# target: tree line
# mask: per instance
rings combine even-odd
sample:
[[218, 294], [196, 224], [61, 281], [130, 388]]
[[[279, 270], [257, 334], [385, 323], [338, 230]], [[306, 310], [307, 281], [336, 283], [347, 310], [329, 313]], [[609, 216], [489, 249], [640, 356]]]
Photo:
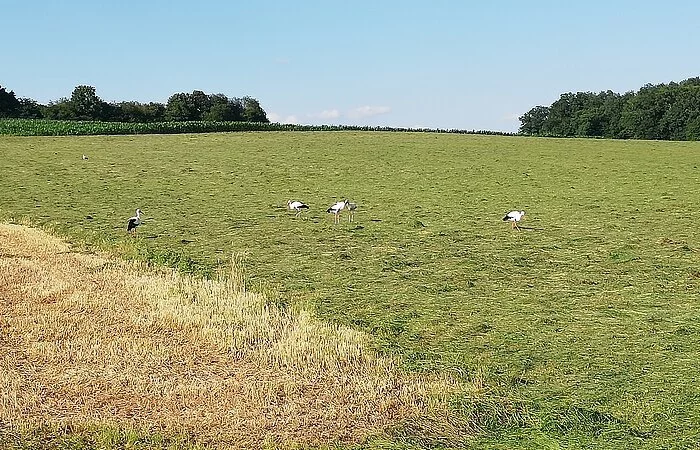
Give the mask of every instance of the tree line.
[[653, 85], [648, 83], [637, 91], [620, 94], [608, 90], [600, 93], [582, 92], [562, 94], [559, 99], [549, 106], [536, 106], [519, 118], [521, 123], [519, 134], [542, 136], [573, 137], [595, 137], [623, 139], [678, 140], [700, 140], [700, 78], [696, 77], [675, 83]]
[[196, 90], [191, 93], [177, 93], [170, 96], [166, 104], [154, 102], [144, 103], [129, 101], [108, 103], [99, 98], [94, 87], [81, 84], [74, 89], [70, 98], [63, 98], [43, 105], [29, 98], [17, 98], [14, 92], [0, 86], [0, 118], [47, 119], [62, 120], [118, 122], [143, 123], [197, 121], [211, 121], [256, 122], [269, 123], [266, 113], [257, 100], [251, 97], [229, 98], [222, 94], [209, 94]]

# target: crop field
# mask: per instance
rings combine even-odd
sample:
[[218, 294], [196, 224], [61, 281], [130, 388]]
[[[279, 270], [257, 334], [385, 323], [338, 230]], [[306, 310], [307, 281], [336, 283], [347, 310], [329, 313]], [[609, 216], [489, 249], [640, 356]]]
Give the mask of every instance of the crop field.
[[[700, 243], [697, 231], [700, 206], [700, 142], [619, 141], [412, 133], [352, 132], [248, 132], [242, 133], [125, 136], [44, 137], [0, 137], [0, 219], [43, 226], [82, 248], [110, 250], [126, 257], [154, 262], [210, 277], [233, 259], [244, 265], [247, 289], [272, 296], [280, 308], [302, 305], [323, 321], [367, 333], [375, 350], [398, 361], [409, 374], [447, 374], [481, 390], [480, 397], [452, 396], [449, 415], [473, 417], [475, 433], [445, 445], [485, 448], [697, 448], [700, 438]], [[359, 204], [353, 223], [344, 212], [338, 225], [325, 208], [346, 198]], [[511, 208], [527, 211], [519, 232], [500, 219]], [[124, 226], [137, 207], [145, 214], [135, 237], [127, 236]], [[289, 198], [309, 203], [311, 209], [297, 217], [285, 208]], [[397, 438], [393, 445], [423, 445], [420, 440]]]

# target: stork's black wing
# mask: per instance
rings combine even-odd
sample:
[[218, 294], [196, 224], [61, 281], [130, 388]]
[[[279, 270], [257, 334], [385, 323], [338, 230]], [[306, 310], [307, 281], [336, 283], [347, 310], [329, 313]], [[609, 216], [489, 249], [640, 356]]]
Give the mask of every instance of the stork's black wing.
[[130, 218], [127, 225], [127, 231], [130, 231], [136, 228], [139, 224], [139, 223], [138, 219], [134, 217], [135, 218]]

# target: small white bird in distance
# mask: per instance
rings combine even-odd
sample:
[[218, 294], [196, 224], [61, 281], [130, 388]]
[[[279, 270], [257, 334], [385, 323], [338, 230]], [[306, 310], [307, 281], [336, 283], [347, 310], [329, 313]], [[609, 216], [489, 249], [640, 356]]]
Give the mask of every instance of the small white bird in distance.
[[135, 216], [128, 219], [127, 226], [127, 232], [130, 233], [135, 234], [136, 230], [136, 227], [140, 225], [141, 221], [140, 217], [142, 213], [141, 209], [136, 209], [136, 214]]
[[510, 221], [512, 225], [511, 228], [516, 228], [514, 229], [520, 230], [517, 223], [524, 217], [525, 213], [525, 211], [519, 211], [515, 210], [507, 213], [505, 215], [502, 220], [505, 221]]
[[327, 213], [333, 213], [334, 215], [334, 223], [339, 223], [340, 221], [340, 214], [342, 210], [346, 207], [348, 202], [347, 200], [342, 200], [344, 201], [337, 202], [331, 206], [327, 209]]
[[82, 156], [83, 161], [84, 160], [88, 160], [88, 156], [84, 154]]
[[303, 211], [304, 210], [308, 210], [309, 206], [303, 202], [299, 201], [288, 200], [287, 205], [289, 210], [297, 211], [296, 212], [295, 217], [299, 216]]

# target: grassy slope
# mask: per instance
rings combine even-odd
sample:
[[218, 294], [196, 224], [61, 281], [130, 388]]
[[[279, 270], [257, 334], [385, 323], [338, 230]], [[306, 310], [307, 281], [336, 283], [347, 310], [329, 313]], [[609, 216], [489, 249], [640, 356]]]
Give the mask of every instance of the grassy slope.
[[[322, 317], [370, 330], [384, 350], [400, 354], [408, 366], [418, 369], [457, 370], [472, 379], [482, 379], [496, 391], [527, 407], [524, 429], [493, 430], [486, 440], [500, 441], [627, 446], [685, 445], [700, 439], [700, 405], [694, 384], [700, 374], [696, 361], [700, 355], [698, 240], [691, 212], [700, 210], [700, 144], [375, 133], [246, 133], [210, 135], [0, 139], [0, 208], [4, 214], [48, 223], [79, 239], [122, 242], [124, 221], [138, 206], [147, 213], [141, 243], [152, 251], [181, 251], [209, 264], [228, 259], [231, 252], [242, 252], [252, 279], [278, 286], [287, 297], [313, 303]], [[344, 196], [361, 204], [354, 224], [333, 225], [324, 208]], [[523, 233], [511, 232], [499, 217], [511, 207], [527, 210]], [[313, 206], [306, 220], [294, 220], [283, 208], [288, 198], [300, 198]]]

